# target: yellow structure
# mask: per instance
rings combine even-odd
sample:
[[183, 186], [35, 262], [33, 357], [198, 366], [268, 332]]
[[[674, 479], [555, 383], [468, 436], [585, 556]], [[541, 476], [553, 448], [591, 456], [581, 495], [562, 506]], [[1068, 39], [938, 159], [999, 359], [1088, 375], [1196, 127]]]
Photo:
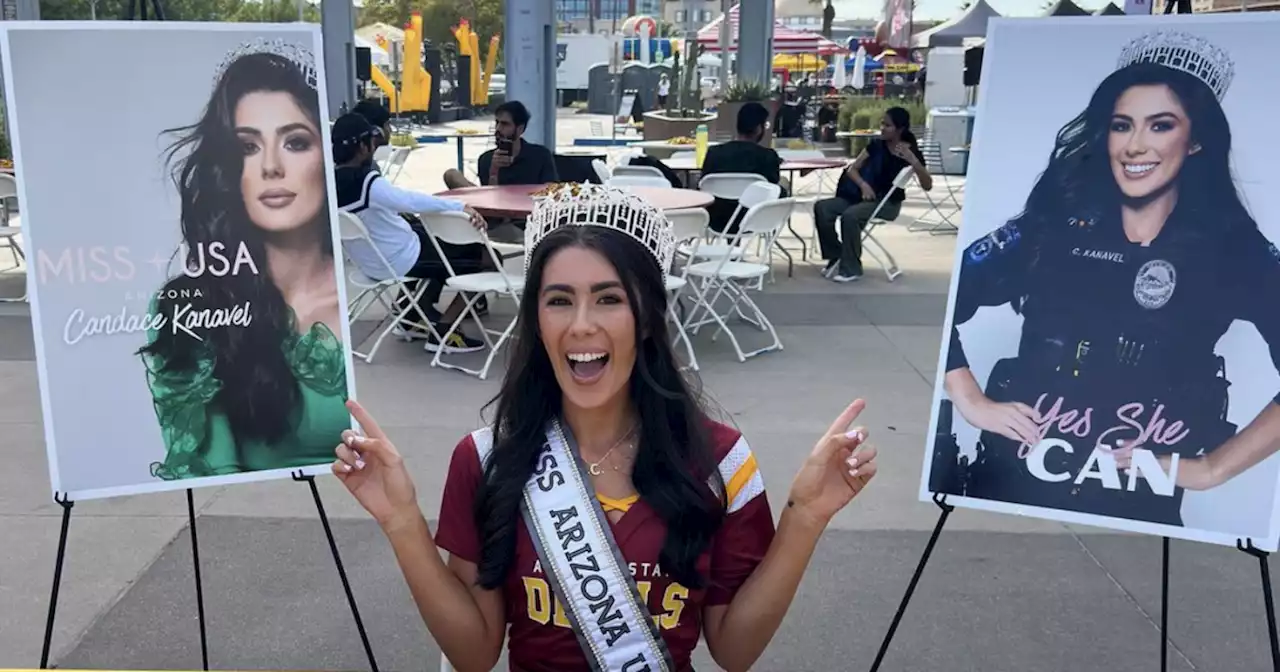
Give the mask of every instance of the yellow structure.
[[496, 61], [500, 43], [500, 36], [496, 35], [490, 39], [488, 56], [482, 73], [480, 62], [479, 35], [472, 29], [469, 20], [463, 19], [453, 29], [453, 33], [458, 43], [458, 55], [470, 56], [470, 68], [467, 74], [471, 88], [471, 104], [478, 107], [487, 105], [489, 98], [489, 85]]
[[405, 26], [405, 38], [403, 50], [403, 62], [401, 76], [400, 112], [426, 112], [430, 101], [431, 77], [423, 68], [422, 39], [422, 18], [420, 12], [412, 12], [410, 23]]

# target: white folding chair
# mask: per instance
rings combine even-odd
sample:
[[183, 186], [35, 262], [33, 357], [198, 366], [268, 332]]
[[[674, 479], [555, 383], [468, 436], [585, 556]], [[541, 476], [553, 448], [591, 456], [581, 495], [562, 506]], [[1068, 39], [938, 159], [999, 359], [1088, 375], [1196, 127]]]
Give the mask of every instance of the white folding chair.
[[862, 239], [863, 249], [871, 255], [885, 270], [889, 281], [893, 281], [903, 273], [898, 266], [896, 261], [887, 248], [874, 237], [873, 230], [879, 226], [890, 221], [878, 216], [893, 193], [898, 189], [906, 189], [912, 180], [914, 173], [912, 168], [907, 167], [902, 169], [894, 179], [893, 187], [877, 205], [862, 232]]
[[[713, 340], [723, 331], [728, 334], [740, 362], [765, 352], [784, 349], [782, 344], [771, 322], [749, 295], [747, 291], [769, 272], [769, 264], [731, 260], [728, 255], [717, 260], [694, 262], [684, 268], [685, 277], [700, 279], [703, 283], [691, 282], [690, 286], [696, 297], [697, 304], [686, 322], [686, 328], [692, 327], [695, 334], [703, 324], [714, 322], [718, 324]], [[786, 198], [759, 203], [748, 209], [739, 225], [738, 242], [744, 244], [756, 237], [775, 239], [795, 205], [793, 198]], [[770, 345], [745, 353], [725, 318], [735, 312], [745, 321], [769, 333], [772, 339]], [[716, 310], [714, 305], [721, 295], [728, 295], [730, 303], [723, 316]], [[694, 318], [704, 311], [709, 317], [697, 322]], [[753, 314], [748, 316], [742, 312], [744, 306]]]
[[[19, 267], [25, 259], [25, 254], [17, 239], [22, 230], [19, 226], [9, 226], [10, 217], [9, 200], [16, 199], [18, 195], [16, 179], [12, 175], [0, 174], [0, 240], [5, 244], [13, 258], [15, 267]], [[19, 297], [8, 297], [0, 298], [0, 302], [23, 302], [28, 300], [28, 294], [24, 286], [23, 294]]]
[[727, 200], [740, 201], [743, 193], [748, 187], [757, 182], [762, 182], [766, 181], [763, 176], [752, 173], [716, 173], [702, 177], [699, 182], [698, 189], [715, 197]]
[[613, 174], [608, 165], [603, 161], [599, 159], [592, 159], [592, 167], [596, 175], [600, 180], [602, 184], [608, 184]]
[[387, 161], [385, 170], [381, 171], [384, 177], [394, 183], [402, 171], [412, 149], [408, 147], [395, 147]]
[[[375, 303], [382, 305], [387, 314], [375, 329], [377, 336], [373, 346], [366, 355], [352, 346], [353, 355], [370, 364], [386, 336], [394, 332], [402, 332], [405, 325], [423, 329], [438, 342], [442, 342], [436, 329], [419, 306], [419, 300], [427, 288], [427, 283], [419, 280], [417, 290], [411, 290], [370, 238], [367, 228], [357, 216], [349, 212], [339, 211], [340, 238], [347, 257], [348, 282], [359, 290], [348, 306], [349, 322], [354, 323]], [[353, 261], [348, 248], [353, 244], [365, 244], [374, 252], [381, 264], [382, 269], [362, 269]], [[406, 297], [407, 305], [397, 309], [394, 302], [396, 297]], [[374, 275], [385, 278], [380, 280], [374, 279]]]
[[[682, 293], [689, 284], [682, 270], [678, 272], [679, 258], [675, 258], [671, 267], [666, 287], [669, 297], [668, 314], [676, 331], [675, 344], [683, 340], [689, 359], [689, 367], [695, 371], [699, 370], [695, 353], [690, 339], [684, 325], [684, 319], [680, 314]], [[678, 246], [693, 241], [694, 244], [706, 235], [710, 214], [704, 209], [684, 209], [665, 212], [666, 217], [672, 224], [675, 241]]]
[[606, 184], [612, 187], [626, 188], [631, 187], [671, 188], [671, 184], [665, 177], [659, 176], [624, 174], [620, 174], [616, 172]]
[[623, 164], [612, 167], [612, 177], [627, 176], [649, 176], [658, 178], [662, 180], [665, 186], [670, 187], [671, 183], [666, 178], [662, 171], [655, 167], [644, 165], [631, 165]]
[[372, 158], [381, 173], [385, 173], [388, 161], [394, 152], [394, 148], [389, 145], [382, 145], [375, 150]]
[[[511, 275], [503, 271], [503, 257], [490, 242], [486, 232], [475, 229], [468, 214], [458, 212], [420, 213], [426, 230], [449, 275], [445, 286], [458, 292], [465, 299], [465, 306], [442, 337], [441, 343], [446, 343], [468, 316], [476, 323], [489, 352], [483, 367], [477, 370], [442, 361], [445, 348], [437, 349], [431, 365], [456, 370], [485, 379], [496, 355], [511, 336], [516, 324], [524, 284], [523, 277]], [[441, 247], [441, 242], [453, 245], [482, 244], [496, 271], [458, 274]], [[502, 332], [488, 329], [473, 308], [478, 299], [489, 294], [505, 296], [515, 302], [516, 312]], [[491, 334], [500, 336], [496, 343], [490, 338]]]
[[[958, 232], [958, 224], [954, 219], [958, 218], [962, 209], [955, 190], [943, 173], [942, 149], [940, 143], [928, 139], [920, 143], [920, 148], [925, 160], [925, 167], [934, 177], [934, 191], [923, 191], [930, 209], [914, 220], [908, 227], [909, 231], [926, 231], [934, 235]], [[934, 192], [940, 193], [936, 198]]]

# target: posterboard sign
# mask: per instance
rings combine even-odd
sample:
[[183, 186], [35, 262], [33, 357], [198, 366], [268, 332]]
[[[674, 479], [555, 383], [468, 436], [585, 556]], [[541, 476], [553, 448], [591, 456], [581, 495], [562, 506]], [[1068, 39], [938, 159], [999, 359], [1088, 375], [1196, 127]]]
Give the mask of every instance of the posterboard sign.
[[[1274, 143], [1262, 140], [1280, 98], [1270, 67], [1280, 56], [1280, 15], [1253, 15], [1060, 18], [993, 21], [989, 30], [961, 230], [952, 278], [921, 497], [940, 491], [958, 505], [1233, 546], [1244, 538], [1267, 550], [1276, 550], [1280, 429], [1280, 173], [1274, 168]], [[1027, 97], [1027, 81], [1051, 82]]]
[[327, 469], [342, 431], [353, 424], [344, 404], [354, 393], [338, 232], [319, 26], [300, 25], [115, 22], [23, 22], [0, 25], [0, 51], [21, 203], [33, 328], [52, 489], [76, 500], [287, 477], [293, 472], [319, 473]]

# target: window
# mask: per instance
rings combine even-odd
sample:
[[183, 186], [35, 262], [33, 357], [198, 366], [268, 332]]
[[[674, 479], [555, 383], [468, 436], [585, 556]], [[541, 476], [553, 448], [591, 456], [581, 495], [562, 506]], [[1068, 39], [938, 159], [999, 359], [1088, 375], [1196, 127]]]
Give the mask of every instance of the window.
[[702, 10], [700, 13], [700, 20], [703, 22], [711, 22], [713, 15], [710, 10]]
[[675, 22], [680, 23], [686, 22], [687, 18], [687, 10], [677, 10], [675, 13]]

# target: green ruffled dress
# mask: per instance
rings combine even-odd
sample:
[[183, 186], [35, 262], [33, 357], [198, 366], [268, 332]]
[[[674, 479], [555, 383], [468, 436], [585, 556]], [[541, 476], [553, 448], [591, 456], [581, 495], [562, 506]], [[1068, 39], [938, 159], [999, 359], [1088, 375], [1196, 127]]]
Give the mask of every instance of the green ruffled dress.
[[199, 355], [197, 367], [191, 371], [165, 372], [156, 356], [143, 355], [148, 381], [167, 452], [164, 461], [151, 464], [151, 474], [158, 479], [175, 480], [325, 464], [334, 459], [334, 448], [340, 441], [342, 431], [351, 427], [350, 413], [345, 406], [347, 395], [345, 346], [324, 323], [315, 323], [305, 334], [290, 330], [291, 336], [281, 345], [301, 390], [300, 403], [292, 423], [294, 430], [283, 440], [273, 443], [259, 441], [237, 442], [225, 414], [213, 402], [223, 385], [214, 375], [214, 354], [207, 350]]

